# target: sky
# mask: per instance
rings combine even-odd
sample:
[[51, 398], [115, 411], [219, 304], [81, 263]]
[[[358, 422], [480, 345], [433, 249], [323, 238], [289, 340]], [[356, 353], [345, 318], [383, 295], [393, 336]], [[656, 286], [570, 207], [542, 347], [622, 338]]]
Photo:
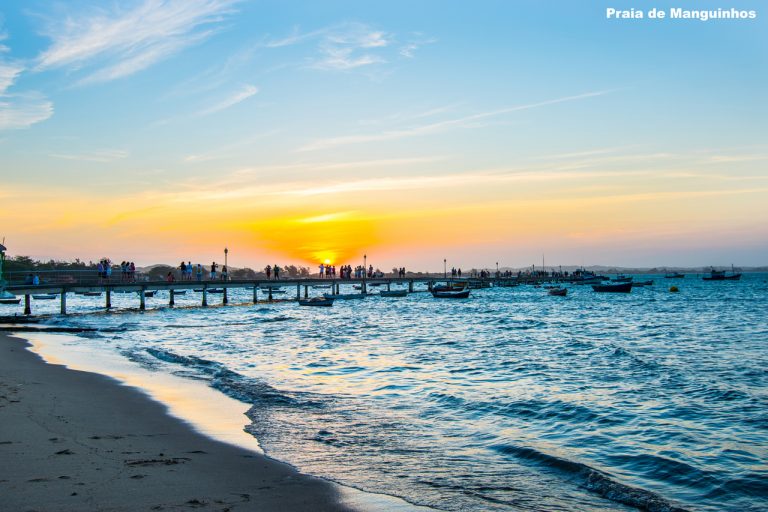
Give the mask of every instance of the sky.
[[[520, 267], [532, 264], [641, 266], [768, 265], [768, 6], [759, 1], [619, 2], [552, 0], [373, 2], [345, 1], [149, 0], [97, 1], [3, 0], [0, 4], [0, 232], [10, 253], [43, 259], [130, 260], [140, 264], [223, 261], [226, 246], [230, 266], [260, 268], [267, 264], [360, 264], [363, 258], [381, 269], [442, 270], [443, 265], [467, 268]], [[673, 20], [606, 19], [606, 8], [755, 9], [757, 19]]]

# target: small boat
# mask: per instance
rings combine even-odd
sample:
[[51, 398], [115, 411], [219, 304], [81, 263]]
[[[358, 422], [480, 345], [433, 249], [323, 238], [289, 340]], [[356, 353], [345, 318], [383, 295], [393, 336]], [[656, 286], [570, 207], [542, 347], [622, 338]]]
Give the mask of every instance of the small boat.
[[334, 299], [325, 297], [323, 298], [319, 297], [315, 297], [310, 299], [299, 299], [299, 306], [304, 306], [329, 307], [333, 305]]
[[603, 280], [602, 277], [592, 277], [588, 278], [584, 278], [577, 280], [574, 281], [574, 284], [581, 285], [586, 285], [601, 284]]
[[361, 299], [365, 298], [369, 294], [365, 293], [341, 294], [332, 294], [326, 293], [322, 295], [327, 299], [336, 300], [334, 299], [344, 300], [357, 299]]
[[0, 304], [12, 305], [13, 304], [19, 304], [21, 300], [21, 298], [0, 298]]
[[630, 276], [626, 276], [622, 274], [618, 274], [616, 277], [611, 279], [612, 282], [623, 283], [632, 282], [634, 277]]
[[448, 290], [434, 290], [433, 288], [432, 294], [434, 298], [468, 298], [470, 294], [470, 290], [468, 289]]
[[277, 288], [260, 288], [260, 291], [263, 293], [275, 295], [280, 294], [285, 294], [286, 292], [287, 291]]
[[155, 291], [144, 291], [144, 295], [146, 298], [150, 298], [154, 297], [157, 292], [157, 290], [153, 290]]
[[223, 294], [224, 290], [224, 288], [211, 288], [207, 289], [208, 294], [209, 293], [216, 294]]
[[404, 289], [402, 290], [381, 290], [379, 294], [383, 297], [404, 297], [408, 295], [408, 291]]
[[81, 295], [89, 297], [100, 297], [102, 294], [102, 292], [92, 291], [90, 292], [85, 292], [81, 293]]
[[549, 289], [548, 294], [554, 296], [566, 296], [568, 291], [567, 288], [553, 288]]
[[316, 289], [327, 289], [331, 288], [332, 285], [330, 284], [326, 285], [312, 285], [311, 288]]
[[33, 294], [32, 297], [36, 300], [51, 300], [56, 298], [58, 296], [55, 294]]
[[626, 293], [630, 293], [632, 288], [632, 282], [624, 282], [622, 283], [610, 284], [592, 285], [593, 290], [596, 292], [607, 292]]
[[464, 290], [466, 287], [466, 283], [462, 282], [461, 283], [455, 282], [448, 282], [450, 283], [435, 285], [432, 287], [432, 291], [449, 291]]
[[187, 290], [173, 290], [174, 295], [185, 295], [187, 292]]
[[732, 266], [732, 271], [730, 275], [724, 271], [718, 270], [711, 268], [709, 276], [704, 276], [702, 279], [706, 281], [712, 281], [735, 280], [740, 280], [742, 273], [736, 273]]
[[672, 279], [675, 278], [679, 279], [680, 278], [684, 278], [685, 276], [684, 274], [677, 272], [673, 272], [669, 273], [666, 273], [664, 277], [668, 279]]
[[633, 287], [642, 287], [649, 286], [653, 285], [653, 280], [648, 280], [644, 281], [632, 281], [631, 283]]

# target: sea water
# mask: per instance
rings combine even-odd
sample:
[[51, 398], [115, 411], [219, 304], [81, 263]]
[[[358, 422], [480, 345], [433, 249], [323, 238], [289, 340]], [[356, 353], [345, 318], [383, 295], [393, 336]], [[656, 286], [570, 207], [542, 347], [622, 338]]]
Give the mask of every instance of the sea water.
[[[69, 296], [67, 317], [51, 316], [44, 323], [98, 329], [81, 335], [81, 346], [107, 348], [151, 371], [168, 372], [199, 381], [248, 405], [246, 429], [267, 453], [306, 472], [364, 490], [401, 497], [411, 502], [444, 510], [768, 510], [768, 274], [748, 274], [737, 282], [706, 282], [695, 276], [672, 280], [653, 275], [654, 286], [633, 289], [631, 294], [597, 294], [588, 286], [570, 286], [567, 298], [549, 296], [545, 289], [528, 286], [474, 290], [468, 300], [433, 299], [427, 292], [401, 298], [368, 297], [362, 300], [337, 301], [332, 308], [303, 308], [293, 302], [247, 305], [251, 291], [230, 292], [230, 307], [197, 308], [201, 296], [191, 291], [176, 297], [177, 308], [167, 308], [167, 291], [147, 299], [148, 312], [125, 309], [138, 306], [136, 294], [113, 295], [113, 313], [99, 312], [104, 299]], [[59, 301], [33, 302], [35, 313], [55, 312]], [[5, 315], [18, 306], [0, 306]]]

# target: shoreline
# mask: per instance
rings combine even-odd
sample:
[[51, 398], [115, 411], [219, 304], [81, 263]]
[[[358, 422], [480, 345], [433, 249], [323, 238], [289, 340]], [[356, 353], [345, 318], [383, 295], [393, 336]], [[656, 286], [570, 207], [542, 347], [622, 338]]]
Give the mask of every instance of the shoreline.
[[140, 391], [104, 375], [70, 369], [60, 365], [47, 363], [31, 350], [28, 340], [0, 333], [0, 453], [4, 462], [0, 467], [0, 489], [3, 495], [3, 506], [11, 510], [181, 510], [188, 509], [217, 510], [354, 510], [341, 501], [342, 497], [334, 483], [299, 473], [291, 466], [238, 446], [213, 439], [192, 429], [187, 423], [169, 414], [166, 408]]
[[[0, 470], [0, 489], [14, 509], [33, 510], [217, 510], [318, 510], [384, 512], [435, 511], [389, 495], [368, 492], [302, 473], [295, 467], [264, 454], [257, 439], [244, 430], [248, 405], [224, 394], [200, 381], [146, 369], [109, 349], [83, 346], [79, 337], [58, 332], [37, 331], [15, 334], [0, 331], [0, 454], [6, 462]], [[50, 433], [49, 423], [58, 424], [59, 435], [41, 435], [38, 426]], [[142, 448], [153, 457], [140, 458], [135, 447]], [[143, 496], [148, 481], [155, 488], [148, 496]], [[98, 483], [99, 494], [88, 494], [89, 487]], [[14, 397], [21, 393], [31, 395], [24, 400]], [[54, 467], [69, 471], [53, 475]], [[205, 497], [217, 493], [229, 498]], [[130, 473], [133, 467], [148, 471]], [[78, 446], [80, 453], [64, 444]], [[66, 492], [68, 484], [78, 488]], [[28, 479], [18, 474], [21, 467]], [[189, 493], [198, 497], [183, 499]], [[90, 430], [103, 432], [86, 435]], [[155, 433], [140, 434], [148, 429]]]

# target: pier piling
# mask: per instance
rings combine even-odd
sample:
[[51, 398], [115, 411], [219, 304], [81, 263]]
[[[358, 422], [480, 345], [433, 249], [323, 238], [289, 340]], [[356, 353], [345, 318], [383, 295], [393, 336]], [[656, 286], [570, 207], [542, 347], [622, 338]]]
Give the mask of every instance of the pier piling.
[[106, 291], [105, 308], [108, 310], [110, 310], [112, 306], [111, 305], [111, 289], [107, 287]]
[[305, 299], [308, 298], [308, 287], [306, 284], [304, 287], [304, 297]]
[[206, 307], [208, 306], [207, 295], [207, 285], [205, 285], [203, 286], [202, 295], [202, 307]]
[[253, 289], [253, 304], [257, 304], [258, 300], [258, 293], [257, 295], [258, 290], [258, 286], [254, 286]]
[[146, 310], [146, 306], [145, 293], [146, 288], [142, 286], [139, 292], [140, 298], [140, 305], [139, 309], [142, 311]]
[[169, 292], [169, 307], [174, 307], [175, 305], [175, 293], [174, 289], [170, 289]]
[[299, 284], [297, 284], [296, 291], [296, 298], [297, 300], [301, 299], [301, 285]]
[[228, 289], [229, 288], [225, 287], [223, 289], [223, 296], [222, 303], [223, 305], [227, 305], [228, 303]]
[[63, 316], [67, 314], [66, 309], [66, 293], [63, 289], [61, 293], [60, 304], [60, 312]]
[[31, 315], [31, 308], [30, 295], [25, 293], [24, 298], [24, 315]]

